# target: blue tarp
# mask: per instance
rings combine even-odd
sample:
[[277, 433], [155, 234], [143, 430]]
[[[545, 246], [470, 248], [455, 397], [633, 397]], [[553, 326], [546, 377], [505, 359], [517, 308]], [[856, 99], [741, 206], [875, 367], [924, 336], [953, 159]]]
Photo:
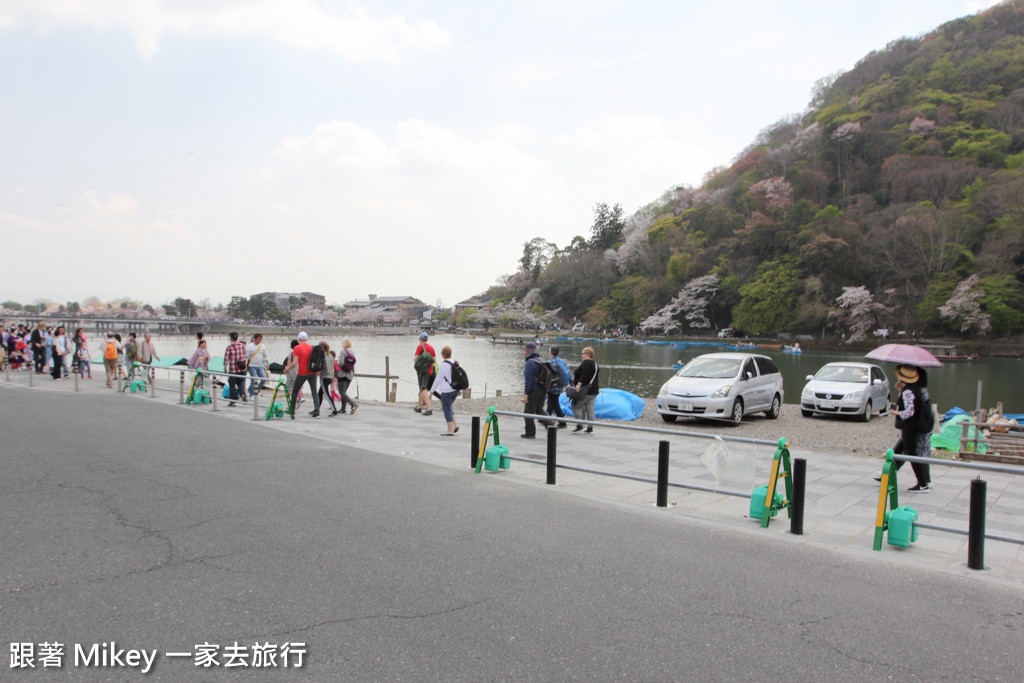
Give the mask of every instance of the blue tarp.
[[[596, 419], [601, 419], [625, 421], [632, 421], [641, 418], [645, 405], [644, 400], [633, 394], [622, 390], [605, 388], [600, 390], [599, 394], [595, 401], [594, 411]], [[560, 404], [563, 411], [568, 415], [572, 415], [572, 407], [568, 397], [563, 393], [560, 397]]]

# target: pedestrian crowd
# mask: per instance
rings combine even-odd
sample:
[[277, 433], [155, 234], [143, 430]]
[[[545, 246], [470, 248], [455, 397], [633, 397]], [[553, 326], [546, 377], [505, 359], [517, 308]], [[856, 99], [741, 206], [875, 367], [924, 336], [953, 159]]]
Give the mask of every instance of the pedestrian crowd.
[[41, 322], [34, 326], [28, 326], [23, 323], [8, 327], [0, 322], [0, 366], [7, 362], [11, 370], [33, 372], [40, 375], [48, 374], [55, 380], [65, 379], [78, 372], [82, 378], [91, 379], [91, 357], [87, 338], [81, 328], [76, 329], [73, 335], [69, 338], [63, 326], [49, 326]]

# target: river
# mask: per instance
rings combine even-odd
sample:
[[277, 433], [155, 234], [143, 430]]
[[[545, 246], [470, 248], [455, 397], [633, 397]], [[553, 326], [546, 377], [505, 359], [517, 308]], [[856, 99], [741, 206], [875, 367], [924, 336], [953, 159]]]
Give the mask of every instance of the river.
[[[672, 364], [708, 352], [726, 350], [723, 346], [689, 346], [683, 349], [625, 342], [552, 341], [560, 346], [562, 355], [573, 369], [579, 363], [582, 349], [588, 345], [593, 347], [602, 370], [601, 384], [629, 391], [645, 398], [655, 397], [660, 387], [673, 373]], [[1024, 412], [1024, 399], [1020, 395], [1024, 380], [1024, 361], [1007, 358], [982, 358], [971, 363], [946, 363], [943, 367], [929, 370], [929, 389], [932, 400], [944, 411], [955, 405], [971, 411], [977, 404], [978, 382], [982, 382], [982, 407], [991, 408], [1001, 401], [1007, 413]], [[491, 396], [499, 389], [505, 394], [521, 392], [523, 351], [519, 345], [494, 345], [485, 336], [474, 339], [458, 335], [435, 335], [429, 342], [439, 351], [446, 344], [453, 348], [453, 356], [468, 372], [474, 397]], [[402, 336], [351, 336], [353, 350], [357, 357], [356, 374], [381, 375], [385, 374], [385, 359], [390, 358], [390, 373], [398, 376], [398, 401], [415, 401], [416, 390], [412, 359], [417, 342], [414, 335]], [[772, 357], [781, 369], [785, 384], [785, 403], [797, 405], [806, 377], [828, 362], [842, 360], [864, 360], [862, 354], [838, 351], [805, 351], [801, 354], [788, 354], [779, 349], [759, 349], [755, 351]], [[161, 357], [190, 356], [195, 346], [194, 338], [179, 336], [156, 336], [154, 342]], [[382, 400], [385, 395], [385, 380], [362, 377], [356, 380], [356, 389], [362, 398]], [[288, 353], [290, 337], [268, 337], [264, 342], [272, 361], [282, 362]], [[210, 353], [221, 356], [228, 342], [227, 336], [207, 335]], [[313, 340], [325, 339], [333, 348], [340, 348], [342, 336], [323, 336], [313, 333]], [[892, 382], [892, 364], [881, 363]], [[541, 355], [547, 357], [546, 347], [541, 347]]]

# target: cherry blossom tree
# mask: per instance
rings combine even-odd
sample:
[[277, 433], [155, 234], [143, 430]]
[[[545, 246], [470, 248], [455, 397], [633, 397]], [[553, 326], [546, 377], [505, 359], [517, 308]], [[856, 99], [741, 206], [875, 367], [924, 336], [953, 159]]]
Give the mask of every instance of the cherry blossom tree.
[[683, 319], [690, 328], [707, 329], [712, 325], [708, 315], [711, 302], [718, 290], [719, 280], [717, 274], [710, 274], [690, 280], [668, 304], [640, 323], [641, 328], [669, 331], [679, 328], [679, 318]]
[[766, 209], [771, 211], [777, 208], [785, 211], [792, 203], [793, 187], [783, 178], [779, 176], [766, 179], [752, 185], [748, 192], [752, 196], [763, 195]]
[[981, 306], [981, 299], [985, 296], [985, 292], [978, 287], [979, 276], [974, 274], [958, 283], [952, 295], [943, 306], [939, 307], [939, 312], [942, 319], [961, 332], [968, 333], [973, 332], [983, 336], [991, 327], [991, 316], [983, 312]]
[[830, 316], [841, 321], [850, 334], [847, 342], [852, 342], [865, 339], [869, 331], [878, 327], [878, 317], [885, 309], [884, 305], [874, 301], [874, 297], [865, 286], [857, 287], [844, 287], [841, 295], [835, 299], [839, 309], [831, 312]]

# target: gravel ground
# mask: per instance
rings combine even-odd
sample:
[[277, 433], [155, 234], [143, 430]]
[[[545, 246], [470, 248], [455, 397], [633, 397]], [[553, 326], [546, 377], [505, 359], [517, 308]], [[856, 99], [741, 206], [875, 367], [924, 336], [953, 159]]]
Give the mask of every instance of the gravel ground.
[[[704, 420], [680, 418], [674, 423], [666, 423], [657, 412], [655, 399], [645, 399], [646, 407], [642, 417], [631, 425], [672, 429], [691, 432], [716, 433], [776, 441], [780, 437], [788, 438], [792, 449], [882, 458], [886, 450], [895, 443], [897, 436], [892, 417], [877, 417], [866, 423], [847, 418], [814, 417], [805, 419], [796, 405], [784, 405], [778, 420], [768, 420], [763, 413], [747, 416], [741, 426], [736, 427]], [[522, 410], [521, 397], [517, 395], [455, 401], [455, 413], [461, 415], [484, 415], [490, 405], [502, 410], [517, 412]]]

